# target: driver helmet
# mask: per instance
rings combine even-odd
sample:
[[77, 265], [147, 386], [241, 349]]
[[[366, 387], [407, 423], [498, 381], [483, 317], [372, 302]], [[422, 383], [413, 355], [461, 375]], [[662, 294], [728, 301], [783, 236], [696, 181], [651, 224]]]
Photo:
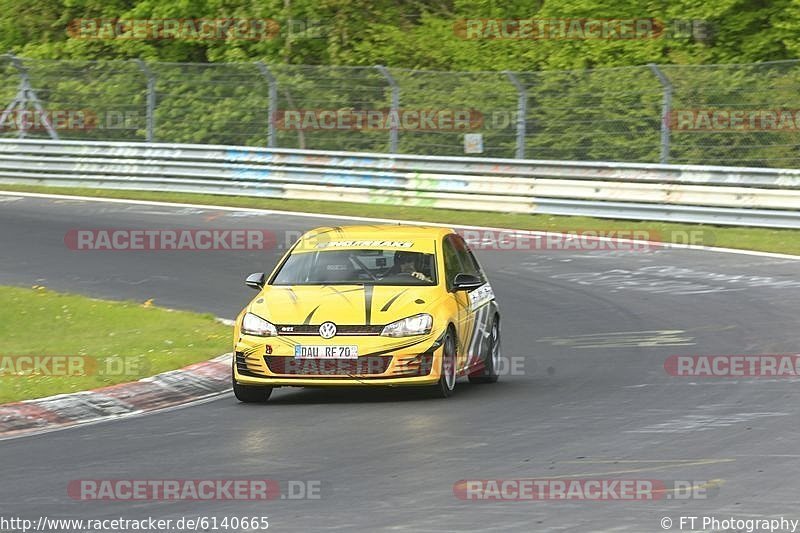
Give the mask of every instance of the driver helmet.
[[398, 266], [402, 264], [412, 262], [416, 269], [416, 253], [407, 251], [396, 251], [394, 257], [394, 263]]

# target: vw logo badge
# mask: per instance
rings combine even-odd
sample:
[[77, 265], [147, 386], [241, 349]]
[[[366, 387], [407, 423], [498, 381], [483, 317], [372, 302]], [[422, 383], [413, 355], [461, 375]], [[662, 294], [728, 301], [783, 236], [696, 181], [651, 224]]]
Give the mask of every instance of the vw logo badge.
[[326, 339], [330, 339], [336, 335], [337, 329], [335, 324], [331, 322], [324, 322], [319, 328], [319, 333], [322, 338]]

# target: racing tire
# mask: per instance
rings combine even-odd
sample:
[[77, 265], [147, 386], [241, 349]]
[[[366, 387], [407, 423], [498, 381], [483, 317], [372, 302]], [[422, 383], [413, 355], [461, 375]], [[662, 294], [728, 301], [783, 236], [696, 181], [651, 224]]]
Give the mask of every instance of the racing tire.
[[470, 383], [477, 384], [493, 383], [497, 382], [499, 378], [498, 369], [500, 365], [500, 341], [499, 322], [496, 316], [492, 323], [486, 349], [486, 353], [483, 359], [483, 366], [477, 371], [469, 374], [468, 378]]
[[448, 330], [443, 341], [443, 347], [440, 377], [439, 381], [432, 387], [435, 397], [440, 398], [446, 398], [451, 396], [455, 388], [457, 377], [456, 367], [457, 361], [457, 352], [455, 336], [451, 328]]
[[235, 378], [232, 378], [232, 385], [235, 397], [242, 403], [266, 403], [271, 395], [273, 387], [267, 386], [253, 386], [241, 385], [236, 382]]

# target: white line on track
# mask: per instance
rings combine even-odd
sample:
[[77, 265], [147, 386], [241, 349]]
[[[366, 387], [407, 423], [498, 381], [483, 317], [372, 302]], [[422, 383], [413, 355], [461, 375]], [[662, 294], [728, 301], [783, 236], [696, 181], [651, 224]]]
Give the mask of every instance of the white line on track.
[[[269, 214], [310, 218], [333, 219], [440, 227], [455, 227], [459, 228], [502, 232], [513, 231], [526, 235], [535, 235], [539, 236], [554, 235], [571, 236], [564, 233], [521, 229], [428, 222], [402, 220], [383, 218], [361, 217], [357, 216], [250, 208], [184, 203], [95, 197], [7, 191], [0, 191], [0, 196], [14, 196], [66, 200], [74, 200], [149, 206], [176, 207], [188, 207], [209, 210], [218, 210], [231, 212]], [[594, 236], [581, 237], [592, 240], [648, 244], [665, 248], [675, 248], [776, 258], [800, 260], [800, 255], [704, 246], [618, 238]]]

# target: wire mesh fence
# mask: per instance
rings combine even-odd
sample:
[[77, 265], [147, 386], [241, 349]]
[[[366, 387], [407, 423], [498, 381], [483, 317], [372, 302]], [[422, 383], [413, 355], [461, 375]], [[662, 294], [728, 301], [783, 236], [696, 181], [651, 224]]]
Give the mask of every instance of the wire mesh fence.
[[4, 94], [16, 85], [23, 98], [10, 112], [5, 122], [1, 124], [3, 134], [22, 137], [39, 138], [52, 136], [53, 132], [62, 138], [124, 140], [129, 141], [140, 140], [139, 117], [146, 115], [146, 102], [147, 82], [137, 62], [119, 62], [35, 60], [18, 60], [14, 58], [16, 75], [8, 71], [0, 83], [0, 94]]
[[136, 61], [74, 61], [29, 59], [0, 55], [0, 137], [15, 137], [223, 144], [291, 148], [445, 155], [597, 161], [601, 160], [778, 167], [800, 167], [800, 61], [740, 65], [648, 66], [571, 71], [521, 72], [448, 72], [372, 67], [268, 65], [262, 63], [212, 64], [159, 63]]
[[391, 87], [379, 69], [371, 67], [332, 67], [279, 65], [269, 67], [276, 81], [277, 89], [276, 105], [271, 123], [277, 140], [274, 146], [290, 148], [384, 152], [390, 151], [390, 132], [385, 123], [373, 125], [358, 122], [356, 113], [360, 112], [384, 115], [383, 111], [391, 107]]
[[795, 60], [769, 63], [737, 65], [721, 65], [713, 67], [661, 67], [674, 87], [673, 93], [674, 125], [670, 146], [671, 159], [677, 162], [714, 161], [724, 165], [738, 165], [743, 163], [749, 166], [800, 167], [800, 63]]
[[[268, 83], [260, 74], [256, 64], [202, 64], [155, 63], [147, 65], [154, 82], [153, 141], [206, 144], [265, 145], [269, 119]], [[146, 125], [147, 111], [139, 119], [139, 125]]]

